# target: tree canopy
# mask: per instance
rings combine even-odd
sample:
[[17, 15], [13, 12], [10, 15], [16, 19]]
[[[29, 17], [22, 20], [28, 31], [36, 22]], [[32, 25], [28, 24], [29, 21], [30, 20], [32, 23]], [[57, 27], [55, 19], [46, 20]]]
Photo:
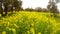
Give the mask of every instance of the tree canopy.
[[[20, 0], [21, 1], [15, 0], [0, 0], [0, 10], [2, 10], [3, 9], [3, 11], [0, 11], [0, 12], [2, 15], [4, 10], [5, 14], [7, 14], [8, 11], [19, 10], [20, 10], [22, 5], [22, 1]], [[2, 8], [3, 5], [4, 7], [4, 9]], [[15, 9], [14, 10], [14, 8], [15, 8]]]

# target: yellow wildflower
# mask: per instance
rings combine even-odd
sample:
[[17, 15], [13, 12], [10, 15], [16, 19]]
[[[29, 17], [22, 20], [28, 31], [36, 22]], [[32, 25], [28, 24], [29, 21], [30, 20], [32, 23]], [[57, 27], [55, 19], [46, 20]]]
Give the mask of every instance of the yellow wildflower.
[[6, 34], [5, 30], [4, 32], [3, 30], [2, 34]]
[[40, 32], [37, 34], [42, 34]]

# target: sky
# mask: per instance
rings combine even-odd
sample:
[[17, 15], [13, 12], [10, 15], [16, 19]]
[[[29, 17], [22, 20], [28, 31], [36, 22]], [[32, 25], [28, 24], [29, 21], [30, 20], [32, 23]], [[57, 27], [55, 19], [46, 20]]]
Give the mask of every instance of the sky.
[[[30, 7], [34, 8], [38, 7], [47, 8], [47, 7], [49, 0], [22, 0], [23, 2], [22, 7], [25, 8], [29, 8], [27, 7], [32, 8]], [[60, 8], [60, 3], [57, 4], [58, 8], [59, 10]]]

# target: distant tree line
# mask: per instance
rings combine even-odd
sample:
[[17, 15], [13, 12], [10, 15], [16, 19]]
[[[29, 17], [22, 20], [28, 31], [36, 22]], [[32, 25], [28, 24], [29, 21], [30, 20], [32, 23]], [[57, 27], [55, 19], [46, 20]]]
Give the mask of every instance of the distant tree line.
[[35, 9], [31, 8], [26, 8], [22, 10], [33, 12], [31, 11], [42, 12], [51, 12], [46, 8], [36, 7]]
[[59, 12], [56, 5], [52, 2], [52, 5], [49, 1], [49, 5], [48, 3], [47, 8], [36, 7], [35, 9], [31, 8], [26, 8], [24, 9], [20, 6], [22, 6], [22, 1], [20, 0], [0, 0], [0, 13], [2, 16], [6, 16], [9, 11], [11, 12], [16, 11], [28, 11], [33, 12], [31, 11], [43, 12], [50, 12], [54, 14], [54, 15], [58, 13], [59, 13]]

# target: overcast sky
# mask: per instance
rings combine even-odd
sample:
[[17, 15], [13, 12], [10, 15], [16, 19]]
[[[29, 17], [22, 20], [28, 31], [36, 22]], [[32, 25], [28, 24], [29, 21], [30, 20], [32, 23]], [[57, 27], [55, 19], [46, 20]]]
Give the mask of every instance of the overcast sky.
[[[23, 2], [23, 3], [22, 7], [25, 8], [29, 8], [27, 7], [32, 8], [30, 7], [34, 8], [39, 7], [46, 8], [46, 7], [48, 4], [49, 0], [22, 0]], [[60, 3], [57, 4], [58, 8], [60, 8]]]

